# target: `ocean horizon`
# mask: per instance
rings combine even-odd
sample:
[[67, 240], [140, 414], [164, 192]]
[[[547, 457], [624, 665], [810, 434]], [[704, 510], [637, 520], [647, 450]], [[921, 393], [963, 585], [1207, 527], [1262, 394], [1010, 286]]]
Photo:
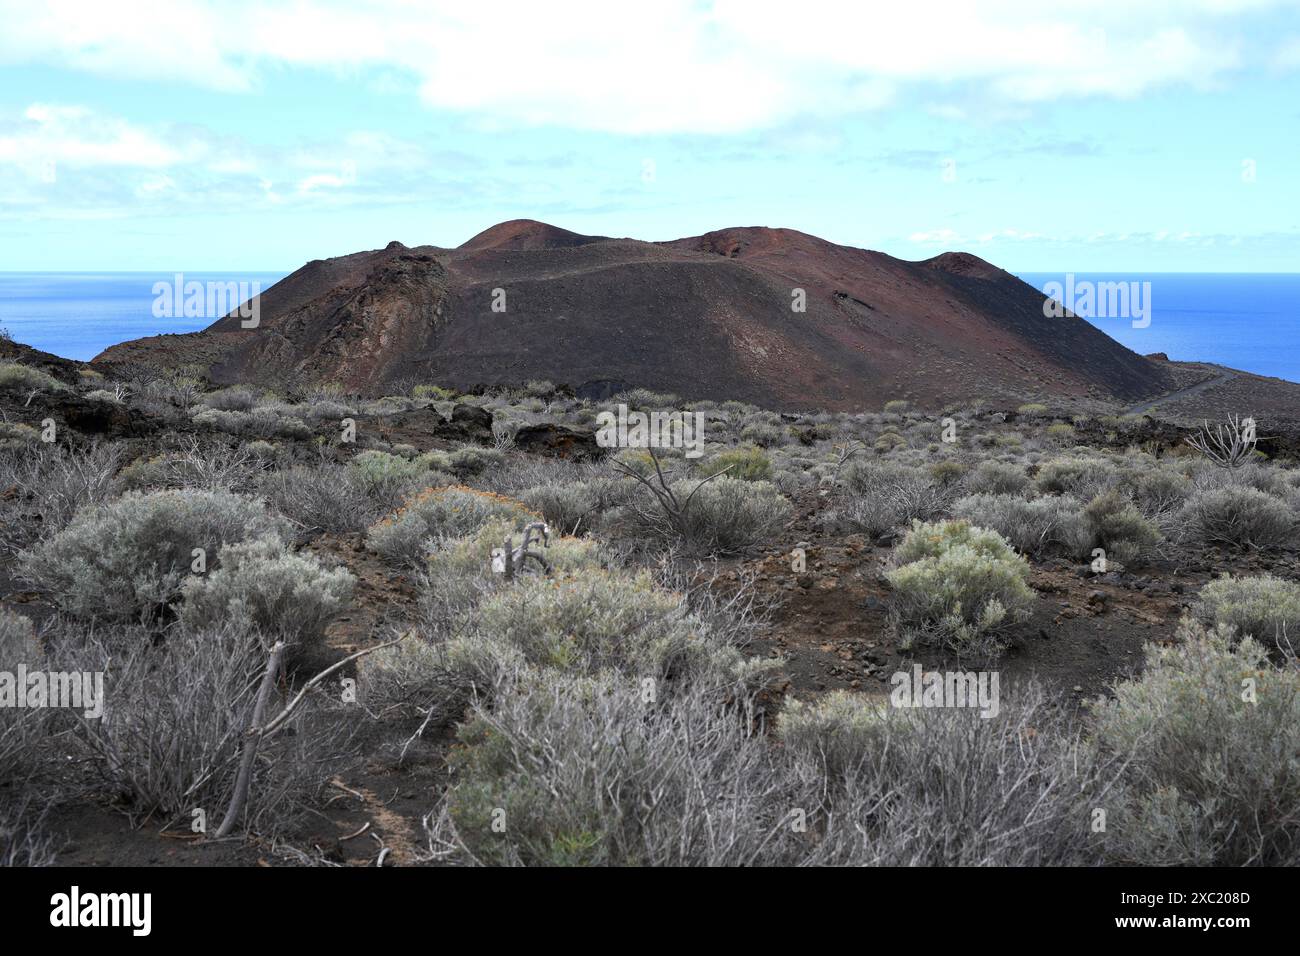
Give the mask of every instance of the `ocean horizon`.
[[[1208, 362], [1300, 383], [1300, 273], [1163, 273], [1021, 272], [1018, 277], [1041, 291], [1069, 290], [1080, 305], [1079, 290], [1119, 283], [1134, 294], [1121, 314], [1084, 314], [1093, 325], [1139, 354], [1164, 353], [1174, 360]], [[103, 272], [0, 272], [0, 324], [16, 341], [69, 359], [89, 360], [110, 346], [143, 336], [200, 331], [222, 316], [154, 316], [155, 282], [174, 283], [177, 272]], [[193, 271], [180, 273], [186, 281], [256, 283], [263, 292], [288, 274], [284, 272]]]
[[0, 325], [18, 342], [65, 358], [88, 361], [110, 346], [136, 338], [167, 333], [182, 333], [202, 330], [222, 316], [218, 315], [155, 317], [153, 307], [155, 282], [173, 284], [178, 274], [187, 282], [257, 282], [262, 292], [284, 277], [287, 272], [177, 271], [162, 272], [0, 272]]
[[1149, 298], [1143, 295], [1143, 308], [1149, 307], [1149, 315], [1142, 318], [1126, 315], [1111, 317], [1084, 316], [1095, 326], [1138, 354], [1166, 353], [1171, 360], [1214, 363], [1257, 374], [1300, 382], [1300, 273], [1215, 273], [1022, 272], [1015, 275], [1044, 292], [1052, 282], [1059, 286], [1110, 283], [1149, 285]]

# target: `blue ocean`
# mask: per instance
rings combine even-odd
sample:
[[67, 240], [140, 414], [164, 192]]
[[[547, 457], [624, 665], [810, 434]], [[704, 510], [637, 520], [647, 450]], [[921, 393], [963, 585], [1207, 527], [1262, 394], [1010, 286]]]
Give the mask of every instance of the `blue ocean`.
[[[1300, 382], [1300, 274], [1116, 274], [1074, 273], [1072, 286], [1106, 282], [1138, 283], [1143, 289], [1144, 327], [1135, 327], [1133, 318], [1093, 316], [1090, 322], [1138, 353], [1166, 352], [1171, 359], [1204, 361]], [[220, 316], [155, 318], [153, 284], [173, 281], [173, 273], [132, 273], [0, 273], [0, 324], [19, 342], [69, 358], [88, 360], [110, 345], [133, 338], [165, 332], [189, 332], [204, 328]], [[285, 273], [239, 273], [185, 272], [186, 281], [257, 282], [264, 291]], [[1022, 273], [1020, 277], [1040, 290], [1067, 282], [1065, 273]]]
[[[1138, 283], [1146, 315], [1138, 319], [1129, 316], [1105, 317], [1095, 315], [1088, 320], [1116, 340], [1140, 354], [1164, 352], [1173, 360], [1210, 362], [1250, 372], [1300, 382], [1300, 273], [1267, 274], [1259, 273], [1172, 273], [1124, 274], [1074, 273], [1071, 285], [1077, 289], [1082, 283]], [[1042, 291], [1051, 283], [1066, 287], [1066, 273], [1020, 273], [1018, 277]]]
[[[97, 273], [0, 273], [0, 326], [6, 329], [15, 341], [70, 359], [89, 360], [109, 346], [130, 339], [162, 333], [193, 332], [211, 325], [221, 314], [184, 317], [182, 308], [171, 309], [177, 317], [156, 318], [154, 284], [161, 282], [174, 286], [176, 273], [139, 272]], [[228, 273], [183, 271], [184, 283], [242, 282], [256, 283], [263, 292], [286, 273]]]

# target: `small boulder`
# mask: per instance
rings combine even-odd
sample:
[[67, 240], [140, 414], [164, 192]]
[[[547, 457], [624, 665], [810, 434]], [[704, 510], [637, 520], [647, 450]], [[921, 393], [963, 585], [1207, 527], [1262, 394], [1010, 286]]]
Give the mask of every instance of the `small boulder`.
[[605, 451], [598, 444], [594, 432], [552, 423], [541, 423], [521, 427], [515, 435], [514, 442], [516, 448], [523, 451], [577, 461], [593, 461], [602, 457]]
[[451, 415], [441, 430], [446, 437], [475, 442], [490, 443], [493, 439], [492, 425], [493, 417], [491, 412], [476, 405], [465, 403], [458, 403], [453, 406]]

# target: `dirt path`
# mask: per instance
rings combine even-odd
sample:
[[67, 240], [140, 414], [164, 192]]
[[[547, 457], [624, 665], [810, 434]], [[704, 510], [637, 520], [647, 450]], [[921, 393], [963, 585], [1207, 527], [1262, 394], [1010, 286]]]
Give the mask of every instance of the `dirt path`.
[[1159, 405], [1208, 390], [1236, 377], [1238, 373], [1219, 366], [1213, 366], [1221, 370], [1221, 374], [1215, 377], [1175, 391], [1131, 407], [1125, 411], [1126, 415], [1144, 414]]

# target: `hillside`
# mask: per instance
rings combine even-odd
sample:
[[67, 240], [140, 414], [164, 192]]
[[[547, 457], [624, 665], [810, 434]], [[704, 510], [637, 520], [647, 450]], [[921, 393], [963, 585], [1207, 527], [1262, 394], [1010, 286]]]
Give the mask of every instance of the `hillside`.
[[[700, 398], [735, 399], [792, 409], [872, 407], [896, 397], [928, 403], [963, 399], [1047, 396], [1139, 401], [1175, 387], [1167, 367], [1131, 352], [1080, 318], [1044, 318], [1041, 293], [1003, 270], [965, 253], [947, 253], [919, 263], [839, 245], [788, 229], [733, 228], [663, 243], [587, 236], [524, 219], [495, 225], [454, 249], [402, 245], [309, 263], [262, 294], [260, 327], [246, 330], [233, 315], [198, 333], [151, 337], [113, 346], [94, 361], [200, 365], [214, 382], [325, 380], [370, 393], [407, 381], [428, 381], [458, 387], [542, 379], [579, 388], [613, 382]], [[807, 310], [793, 308], [800, 288]]]

